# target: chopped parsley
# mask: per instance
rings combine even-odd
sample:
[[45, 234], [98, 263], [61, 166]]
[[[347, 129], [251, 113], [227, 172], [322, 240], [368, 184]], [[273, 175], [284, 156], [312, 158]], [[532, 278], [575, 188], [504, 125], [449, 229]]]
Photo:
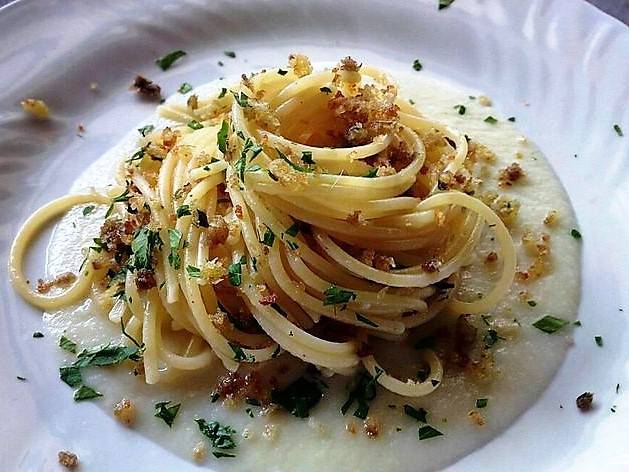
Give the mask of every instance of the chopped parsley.
[[228, 343], [230, 347], [234, 353], [234, 360], [238, 361], [239, 362], [254, 362], [255, 360], [253, 356], [249, 355], [247, 355], [244, 351], [239, 345], [229, 342]]
[[452, 108], [456, 109], [459, 115], [465, 115], [466, 111], [466, 107], [463, 105], [462, 105], [458, 104], [460, 105], [456, 105]]
[[190, 265], [189, 264], [186, 268], [186, 272], [187, 272], [189, 277], [194, 278], [201, 278], [202, 274], [200, 269], [194, 266]]
[[277, 74], [281, 75], [282, 76], [286, 75], [288, 72], [287, 70], [279, 69], [278, 68]]
[[189, 205], [185, 204], [180, 206], [176, 209], [176, 214], [177, 218], [182, 218], [180, 217], [191, 215], [192, 213]]
[[130, 163], [138, 161], [140, 161], [144, 158], [147, 149], [150, 144], [149, 142], [148, 144], [138, 149], [130, 158], [125, 161], [126, 163]]
[[372, 377], [368, 372], [361, 372], [357, 377], [355, 386], [350, 393], [347, 401], [341, 406], [341, 412], [344, 416], [355, 401], [357, 403], [357, 407], [353, 414], [357, 418], [364, 419], [367, 417], [369, 410], [369, 404], [376, 396], [377, 391], [376, 388], [378, 378], [382, 375], [383, 371], [377, 368], [376, 369], [376, 376]]
[[155, 129], [155, 126], [151, 124], [149, 124], [137, 130], [141, 136], [145, 137]]
[[181, 403], [170, 405], [172, 401], [163, 401], [155, 404], [155, 412], [154, 416], [161, 419], [171, 428], [181, 406]]
[[347, 304], [351, 300], [356, 300], [356, 293], [348, 290], [341, 289], [334, 285], [332, 285], [323, 292], [324, 296], [323, 305], [325, 306], [330, 305]]
[[184, 82], [179, 86], [178, 93], [185, 94], [189, 92], [193, 89], [193, 87], [190, 83]]
[[276, 150], [278, 157], [288, 163], [290, 167], [299, 172], [305, 173], [309, 173], [313, 172], [313, 169], [308, 168], [300, 166], [294, 163], [283, 153], [278, 149], [276, 147]]
[[234, 98], [239, 105], [240, 107], [245, 108], [250, 106], [248, 100], [249, 102], [249, 97], [244, 93], [241, 90], [240, 94], [236, 93], [237, 92], [232, 92]]
[[438, 5], [438, 9], [441, 10], [449, 7], [455, 0], [439, 0]]
[[538, 304], [537, 303], [535, 300], [528, 300], [527, 303], [529, 306], [534, 307]]
[[59, 375], [61, 380], [69, 386], [73, 388], [80, 386], [83, 382], [81, 373], [80, 368], [72, 366], [62, 366], [59, 370]]
[[171, 266], [176, 270], [181, 267], [181, 259], [179, 253], [180, 246], [182, 238], [182, 232], [176, 229], [168, 229], [168, 233], [170, 246], [170, 252], [168, 256], [168, 261]]
[[412, 66], [415, 71], [421, 71], [423, 67], [423, 66], [419, 60], [420, 59], [415, 59], [412, 65]]
[[131, 244], [134, 260], [133, 264], [136, 269], [150, 269], [152, 264], [151, 257], [153, 250], [158, 247], [161, 247], [162, 242], [157, 232], [144, 227], [138, 230], [135, 234]]
[[374, 168], [376, 167], [372, 168], [362, 177], [368, 178], [372, 178], [377, 177], [378, 168]]
[[213, 451], [213, 455], [218, 458], [223, 457], [235, 457], [234, 455], [224, 452], [226, 450], [230, 450], [236, 448], [236, 444], [232, 436], [237, 432], [231, 426], [223, 425], [216, 421], [208, 422], [201, 418], [197, 418], [194, 420], [197, 424], [200, 431], [209, 441], [212, 447], [219, 450], [217, 451]]
[[93, 205], [87, 205], [89, 206], [84, 207], [82, 211], [83, 216], [87, 216], [93, 212], [95, 208], [95, 206]]
[[167, 70], [178, 60], [186, 55], [186, 52], [182, 50], [175, 50], [171, 52], [157, 59], [156, 59], [155, 63], [163, 70]]
[[603, 340], [602, 336], [595, 336], [594, 339], [597, 346], [602, 347], [603, 347]]
[[423, 423], [427, 423], [427, 411], [423, 408], [417, 409], [410, 405], [404, 404], [404, 410], [405, 414]]
[[356, 313], [356, 319], [360, 322], [375, 328], [379, 327], [378, 326], [378, 324], [374, 323], [374, 322], [358, 313]]
[[545, 315], [544, 317], [540, 319], [533, 323], [533, 326], [540, 330], [545, 332], [551, 334], [559, 330], [569, 323], [566, 320], [549, 315]]
[[109, 344], [103, 346], [99, 346], [89, 349], [85, 349], [77, 355], [77, 360], [71, 365], [80, 368], [109, 366], [119, 364], [126, 360], [139, 361], [141, 357], [141, 348], [134, 346], [129, 346]]
[[311, 165], [315, 165], [315, 162], [312, 157], [312, 152], [310, 151], [302, 151], [301, 161], [306, 164]]
[[198, 130], [203, 128], [204, 127], [203, 124], [202, 124], [196, 120], [192, 120], [187, 123], [187, 125], [188, 127], [194, 130]]
[[227, 142], [229, 130], [229, 125], [227, 121], [223, 121], [221, 127], [221, 128], [217, 134], [217, 141], [219, 149], [224, 155], [227, 151]]
[[236, 58], [236, 53], [234, 51], [227, 50], [223, 52], [226, 57], [232, 58]]
[[16, 376], [16, 379], [22, 381], [26, 381], [27, 379], [25, 377], [21, 376], [17, 375], [19, 376]]
[[226, 94], [227, 92], [227, 88], [223, 87], [222, 89], [221, 87], [221, 92], [219, 93], [218, 98], [219, 99], [223, 98]]
[[44, 334], [38, 331], [37, 331], [33, 333], [32, 337], [35, 338], [43, 338], [44, 336]]
[[575, 320], [573, 323], [573, 325], [580, 327], [582, 326], [582, 322], [579, 320]]
[[73, 397], [75, 401], [80, 401], [87, 400], [103, 396], [102, 394], [91, 387], [85, 385], [81, 385], [74, 393]]
[[574, 229], [571, 229], [570, 233], [573, 238], [576, 239], [582, 239], [582, 235], [581, 234], [578, 230]]
[[512, 116], [513, 117], [509, 117], [508, 120], [508, 121], [513, 122], [517, 121], [516, 120], [516, 118]]
[[320, 91], [323, 93], [329, 94], [332, 93], [332, 89], [326, 86], [320, 88]]
[[230, 264], [228, 268], [228, 277], [231, 285], [236, 286], [240, 286], [242, 282], [242, 265], [246, 263], [246, 257], [242, 256], [238, 262]]
[[486, 407], [488, 403], [488, 399], [486, 398], [478, 398], [480, 399], [476, 399], [475, 406], [479, 409], [484, 408]]
[[323, 395], [320, 383], [313, 380], [306, 379], [305, 377], [301, 377], [282, 390], [273, 390], [271, 393], [271, 401], [285, 409], [291, 414], [299, 418], [306, 418], [310, 415], [310, 410], [318, 404]]
[[490, 115], [491, 116], [487, 116], [484, 120], [484, 122], [491, 124], [495, 124], [499, 121], [496, 118]]
[[619, 124], [615, 124], [614, 123], [613, 128], [619, 137], [625, 136], [622, 129]]
[[69, 339], [64, 335], [63, 334], [59, 340], [59, 347], [67, 351], [72, 353], [76, 353], [77, 344], [71, 340]]
[[296, 237], [299, 232], [299, 226], [297, 222], [294, 222], [285, 232], [285, 233], [292, 237]]
[[443, 433], [437, 430], [431, 426], [430, 425], [427, 425], [420, 427], [418, 431], [419, 441], [429, 439], [440, 436], [443, 436]]
[[265, 245], [269, 247], [272, 247], [274, 243], [275, 238], [274, 234], [270, 228], [267, 228], [263, 236], [263, 238], [261, 242]]

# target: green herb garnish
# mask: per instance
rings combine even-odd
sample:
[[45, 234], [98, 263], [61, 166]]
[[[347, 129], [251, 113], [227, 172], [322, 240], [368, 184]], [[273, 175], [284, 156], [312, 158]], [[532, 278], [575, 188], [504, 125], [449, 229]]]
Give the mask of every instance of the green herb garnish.
[[193, 86], [189, 83], [185, 82], [181, 84], [178, 90], [179, 93], [184, 94], [188, 93], [189, 92], [193, 89]]
[[234, 98], [239, 105], [240, 107], [245, 108], [250, 106], [249, 103], [249, 98], [245, 93], [241, 92], [239, 94], [235, 92], [232, 92]]
[[374, 168], [376, 167], [372, 168], [362, 177], [369, 178], [373, 178], [377, 177], [378, 168]]
[[176, 229], [168, 229], [168, 233], [170, 246], [170, 252], [168, 256], [168, 261], [171, 266], [177, 271], [181, 266], [181, 259], [179, 253], [180, 246], [182, 238], [182, 232]]
[[299, 232], [299, 226], [297, 222], [294, 222], [285, 232], [285, 233], [292, 237], [296, 237]]
[[102, 394], [91, 387], [85, 385], [81, 385], [74, 393], [73, 397], [75, 401], [80, 401], [87, 400], [103, 396]]
[[578, 230], [574, 229], [571, 229], [570, 233], [573, 238], [576, 239], [582, 239], [582, 235], [581, 234]]
[[478, 398], [480, 399], [476, 399], [475, 406], [480, 409], [486, 407], [488, 403], [488, 398]]
[[236, 58], [236, 53], [233, 51], [232, 51], [226, 50], [228, 51], [224, 51], [224, 55], [231, 58]]
[[141, 136], [145, 137], [155, 129], [155, 126], [151, 124], [149, 124], [137, 130]]
[[427, 423], [427, 411], [423, 408], [417, 409], [410, 405], [404, 404], [404, 410], [405, 414], [411, 417], [420, 422]]
[[171, 428], [181, 406], [181, 403], [170, 405], [172, 401], [163, 401], [155, 404], [155, 412], [154, 416], [161, 419]]
[[286, 75], [288, 72], [287, 70], [279, 69], [278, 69], [277, 73], [282, 76]]
[[377, 324], [365, 317], [358, 313], [356, 313], [356, 319], [361, 322], [375, 328], [379, 327], [378, 326], [378, 324]]
[[598, 347], [603, 347], [603, 340], [602, 336], [595, 336], [594, 338], [595, 342]]
[[62, 366], [59, 370], [59, 375], [61, 380], [69, 386], [73, 388], [80, 386], [83, 382], [81, 373], [80, 368], [72, 366]]
[[355, 401], [357, 402], [357, 407], [353, 414], [357, 418], [364, 419], [367, 417], [369, 409], [369, 402], [373, 400], [376, 396], [376, 387], [378, 378], [382, 375], [383, 371], [377, 368], [376, 369], [376, 376], [372, 377], [368, 372], [361, 372], [357, 378], [355, 387], [350, 393], [348, 400], [341, 406], [341, 412], [344, 416]]
[[624, 134], [621, 127], [617, 124], [614, 124], [613, 127], [618, 136], [620, 137], [624, 136]]
[[63, 334], [59, 340], [59, 347], [67, 351], [72, 353], [76, 353], [77, 344], [71, 340], [69, 339], [64, 335]]
[[341, 289], [334, 285], [333, 285], [324, 291], [324, 295], [323, 306], [331, 305], [346, 304], [351, 300], [356, 300], [356, 293], [348, 290]]
[[221, 127], [221, 128], [217, 134], [217, 141], [219, 149], [224, 155], [227, 151], [227, 141], [229, 130], [229, 124], [225, 121], [223, 121]]
[[491, 116], [487, 116], [484, 120], [484, 122], [491, 124], [495, 124], [499, 121], [496, 118], [490, 115]]
[[157, 59], [156, 59], [155, 63], [164, 71], [170, 68], [174, 63], [176, 61], [185, 56], [186, 52], [182, 50], [175, 50], [171, 52]]
[[138, 230], [135, 234], [131, 244], [134, 260], [134, 264], [135, 269], [150, 269], [152, 264], [151, 257], [152, 253], [155, 248], [161, 247], [162, 242], [157, 232], [144, 227]]
[[220, 451], [213, 451], [214, 456], [218, 458], [223, 457], [236, 457], [233, 455], [222, 451], [233, 449], [237, 446], [232, 436], [237, 432], [230, 426], [226, 425], [221, 425], [218, 421], [208, 422], [200, 417], [194, 420], [197, 424], [201, 433], [209, 440], [212, 447]]
[[43, 338], [44, 336], [44, 334], [40, 332], [37, 331], [33, 333], [32, 337], [35, 338]]
[[456, 109], [459, 115], [465, 115], [466, 111], [466, 107], [463, 105], [456, 105], [452, 108]]
[[89, 206], [84, 207], [82, 211], [83, 216], [87, 216], [93, 212], [95, 208], [95, 206], [93, 205], [87, 205]]
[[201, 278], [201, 270], [195, 266], [189, 265], [186, 267], [186, 271], [191, 278]]
[[312, 152], [310, 151], [302, 151], [301, 161], [306, 164], [311, 165], [315, 165], [315, 162], [312, 157]]
[[441, 10], [446, 8], [450, 6], [455, 0], [439, 0], [438, 7], [439, 10]]
[[188, 127], [194, 130], [198, 130], [203, 128], [204, 127], [203, 124], [202, 124], [196, 120], [192, 120], [187, 123], [187, 125]]
[[242, 282], [242, 265], [246, 263], [246, 257], [242, 256], [238, 262], [230, 264], [228, 268], [228, 277], [231, 285], [236, 286], [240, 286]]
[[323, 93], [329, 94], [332, 93], [332, 89], [326, 86], [322, 87], [320, 87], [320, 91]]
[[181, 217], [190, 215], [192, 214], [191, 209], [189, 205], [185, 204], [180, 206], [176, 209], [176, 214], [177, 218], [181, 218]]
[[285, 409], [291, 414], [299, 418], [305, 418], [309, 416], [310, 410], [318, 404], [322, 397], [321, 385], [317, 382], [313, 380], [309, 380], [304, 377], [301, 377], [282, 390], [273, 390], [271, 393], [271, 401]]
[[263, 238], [261, 242], [265, 245], [269, 247], [272, 247], [274, 243], [275, 237], [274, 233], [272, 232], [270, 228], [267, 228], [263, 236]]
[[516, 120], [516, 118], [512, 116], [513, 117], [509, 117], [508, 120], [508, 121], [513, 122], [517, 121]]
[[423, 67], [419, 59], [415, 59], [412, 66], [415, 71], [421, 71]]
[[424, 440], [440, 436], [443, 436], [443, 433], [442, 433], [431, 426], [430, 425], [426, 425], [419, 428], [418, 432], [419, 440]]
[[314, 169], [305, 168], [307, 167], [300, 166], [294, 163], [283, 153], [278, 149], [276, 147], [276, 150], [278, 157], [288, 163], [290, 167], [299, 172], [306, 173], [312, 173]]
[[545, 315], [544, 317], [540, 319], [533, 323], [533, 326], [547, 333], [551, 334], [559, 330], [569, 323], [566, 320], [549, 315]]

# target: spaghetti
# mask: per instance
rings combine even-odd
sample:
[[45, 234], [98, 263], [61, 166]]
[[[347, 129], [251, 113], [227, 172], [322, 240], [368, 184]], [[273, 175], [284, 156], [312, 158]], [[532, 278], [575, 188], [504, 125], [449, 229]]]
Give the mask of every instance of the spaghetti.
[[[271, 361], [283, 351], [310, 364], [341, 374], [349, 374], [361, 364], [384, 387], [402, 396], [426, 396], [440, 384], [443, 365], [430, 348], [419, 352], [431, 371], [425, 380], [401, 380], [390, 375], [364, 347], [374, 335], [395, 343], [445, 310], [457, 313], [480, 313], [494, 306], [512, 285], [516, 263], [513, 241], [499, 216], [472, 195], [466, 136], [422, 116], [416, 109], [398, 97], [395, 85], [382, 72], [345, 58], [335, 69], [310, 74], [298, 68], [263, 71], [214, 96], [198, 97], [184, 105], [166, 103], [159, 112], [174, 124], [143, 136], [139, 150], [119, 167], [116, 186], [107, 193], [98, 192], [62, 197], [41, 208], [28, 219], [14, 241], [10, 256], [10, 277], [17, 291], [31, 304], [48, 311], [94, 296], [108, 313], [110, 321], [124, 325], [127, 333], [142, 341], [146, 383], [162, 382], [173, 372], [205, 369], [215, 356], [232, 372], [241, 364]], [[65, 292], [49, 296], [32, 291], [23, 273], [24, 257], [32, 239], [49, 220], [80, 204], [110, 205], [100, 235], [89, 250], [76, 283]], [[491, 290], [480, 299], [468, 300], [461, 296], [459, 273], [487, 230], [494, 232], [502, 260], [501, 272]]]

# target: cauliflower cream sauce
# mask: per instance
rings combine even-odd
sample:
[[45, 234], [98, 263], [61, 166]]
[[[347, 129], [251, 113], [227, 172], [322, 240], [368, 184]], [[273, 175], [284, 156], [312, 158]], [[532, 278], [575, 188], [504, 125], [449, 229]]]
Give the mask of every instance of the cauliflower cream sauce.
[[[444, 467], [488, 442], [508, 426], [537, 399], [558, 368], [571, 342], [571, 327], [549, 335], [530, 325], [546, 313], [572, 321], [576, 315], [579, 298], [579, 244], [569, 235], [576, 221], [564, 190], [539, 150], [518, 132], [516, 126], [492, 108], [487, 97], [470, 98], [470, 93], [418, 75], [397, 77], [401, 96], [412, 101], [424, 115], [457, 128], [495, 153], [495, 162], [483, 163], [481, 194], [496, 191], [503, 198], [485, 197], [497, 207], [521, 206], [510, 228], [518, 253], [519, 271], [541, 272], [541, 278], [526, 282], [519, 280], [527, 275], [521, 273], [508, 296], [487, 316], [470, 319], [482, 339], [492, 342], [493, 364], [488, 360], [466, 374], [446, 370], [442, 385], [428, 396], [416, 399], [397, 396], [379, 387], [366, 421], [352, 416], [356, 404], [343, 416], [339, 410], [348, 397], [349, 377], [323, 378], [330, 388], [324, 390], [324, 397], [304, 420], [282, 411], [273, 412], [242, 402], [209, 402], [217, 375], [225, 373], [216, 359], [210, 370], [171, 384], [150, 386], [126, 367], [93, 369], [85, 374], [86, 382], [105, 395], [95, 400], [105, 415], [113, 416], [114, 405], [126, 397], [134, 406], [137, 414], [131, 428], [185, 459], [215, 470], [316, 471], [329, 467], [336, 471], [428, 471]], [[99, 313], [94, 301], [88, 300], [80, 307], [44, 315], [51, 339], [57, 339], [63, 332], [81, 348], [120, 340], [120, 327]], [[85, 218], [77, 207], [58, 224], [48, 250], [47, 276], [77, 269], [83, 256], [75, 248], [88, 246], [102, 223], [104, 208]], [[113, 165], [133, 153], [138, 135], [135, 129], [117, 146], [96, 162], [74, 183], [73, 192], [95, 184], [104, 188], [111, 180]], [[233, 426], [238, 447], [232, 451], [237, 457], [215, 459], [209, 444], [198, 431], [195, 416]], [[492, 266], [492, 254], [481, 246], [469, 268], [462, 273], [466, 286], [482, 290]], [[405, 404], [426, 410], [428, 423], [444, 435], [420, 441], [417, 429], [424, 425], [403, 412]], [[169, 400], [182, 405], [171, 429], [154, 415], [154, 403]], [[413, 345], [395, 352], [399, 359], [379, 357], [381, 364], [397, 373], [394, 365], [412, 366]], [[287, 376], [297, 378], [304, 369], [285, 352], [280, 363]], [[196, 89], [195, 94], [216, 93], [225, 82], [216, 82]], [[155, 116], [146, 122], [164, 126], [168, 122]], [[508, 172], [499, 172], [517, 161], [523, 174], [513, 166]], [[485, 408], [476, 408], [476, 400], [488, 399]], [[499, 120], [495, 124], [484, 121], [489, 115]], [[500, 177], [513, 185], [498, 186]]]

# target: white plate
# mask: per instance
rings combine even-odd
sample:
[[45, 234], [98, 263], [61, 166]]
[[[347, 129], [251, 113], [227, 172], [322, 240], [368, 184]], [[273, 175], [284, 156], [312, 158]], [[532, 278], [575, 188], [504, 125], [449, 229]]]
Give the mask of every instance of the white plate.
[[[629, 29], [582, 1], [458, 0], [447, 10], [437, 11], [437, 0], [415, 1], [219, 1], [181, 1], [62, 0], [45, 2], [25, 1], [0, 9], [0, 202], [0, 260], [5, 261], [9, 245], [20, 222], [39, 205], [66, 192], [77, 175], [152, 110], [152, 105], [137, 100], [127, 89], [136, 72], [157, 80], [169, 95], [185, 80], [197, 85], [220, 76], [285, 62], [288, 53], [299, 50], [322, 62], [350, 54], [383, 67], [408, 70], [416, 57], [425, 65], [422, 71], [488, 93], [505, 116], [516, 115], [519, 127], [540, 145], [558, 174], [573, 203], [583, 235], [583, 296], [579, 316], [584, 326], [575, 332], [575, 344], [550, 387], [532, 408], [495, 440], [449, 467], [447, 471], [558, 470], [628, 470], [629, 406], [625, 392], [629, 387], [629, 274], [629, 222], [629, 54]], [[57, 366], [49, 343], [31, 339], [32, 333], [41, 326], [40, 315], [12, 293], [3, 263], [0, 270], [0, 351], [0, 470], [54, 470], [58, 449], [77, 451], [86, 470], [192, 470], [196, 467], [120, 426], [93, 404], [75, 404], [57, 377]], [[53, 112], [53, 122], [36, 125], [23, 117], [18, 102], [29, 95], [45, 98]], [[153, 65], [154, 58], [177, 47], [187, 50], [188, 56], [166, 73]], [[574, 398], [587, 389], [596, 393], [595, 410], [583, 415], [574, 406]], [[82, 139], [75, 134], [79, 122], [88, 129]], [[616, 135], [613, 124], [624, 126], [626, 137]], [[222, 50], [236, 50], [237, 59], [225, 58]], [[603, 335], [604, 347], [596, 347], [593, 336]], [[90, 91], [89, 82], [99, 82], [99, 92]], [[29, 378], [25, 383], [16, 380], [17, 374]]]

